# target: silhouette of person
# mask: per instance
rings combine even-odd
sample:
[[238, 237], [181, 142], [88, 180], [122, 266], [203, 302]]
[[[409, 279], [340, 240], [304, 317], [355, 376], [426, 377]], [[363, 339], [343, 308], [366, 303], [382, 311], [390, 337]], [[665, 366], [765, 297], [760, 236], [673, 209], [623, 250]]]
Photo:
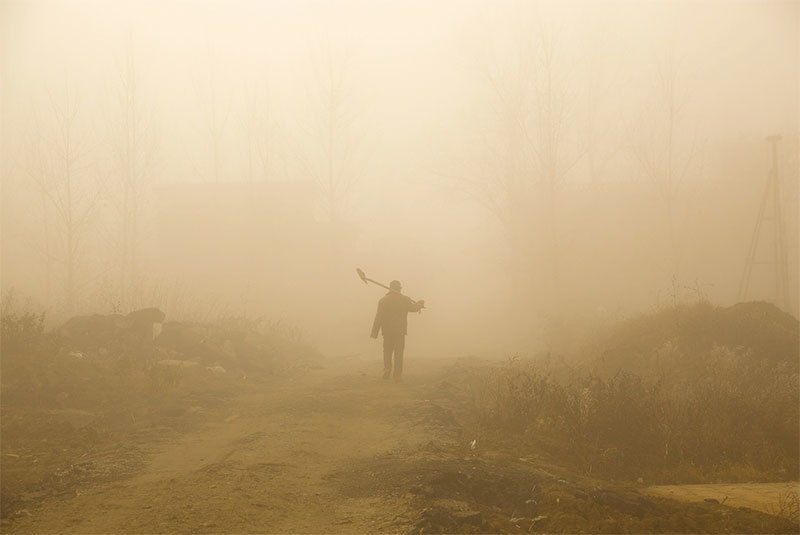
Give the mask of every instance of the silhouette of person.
[[424, 300], [414, 301], [401, 293], [403, 287], [399, 281], [393, 280], [389, 285], [390, 291], [379, 301], [371, 333], [371, 338], [377, 338], [380, 331], [383, 335], [383, 345], [384, 367], [383, 379], [388, 381], [392, 372], [392, 358], [394, 354], [394, 379], [397, 381], [401, 380], [403, 369], [403, 359], [405, 343], [405, 337], [407, 333], [407, 313], [416, 312], [424, 308]]

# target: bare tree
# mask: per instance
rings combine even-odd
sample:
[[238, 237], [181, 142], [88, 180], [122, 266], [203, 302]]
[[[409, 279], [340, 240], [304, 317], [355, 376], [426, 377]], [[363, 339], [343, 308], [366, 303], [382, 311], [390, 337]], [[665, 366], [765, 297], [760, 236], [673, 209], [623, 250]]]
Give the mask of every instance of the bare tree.
[[119, 216], [118, 255], [117, 259], [119, 294], [122, 306], [130, 306], [133, 292], [139, 276], [138, 259], [141, 208], [146, 190], [152, 181], [157, 151], [157, 132], [152, 106], [143, 94], [140, 73], [129, 42], [123, 57], [117, 63], [114, 109], [108, 123], [110, 151], [113, 165], [107, 184]]
[[269, 180], [273, 178], [275, 173], [277, 140], [274, 133], [276, 125], [275, 115], [270, 96], [268, 87], [259, 87], [254, 85], [246, 89], [244, 97], [245, 101], [245, 111], [243, 123], [246, 139], [248, 173], [251, 178], [258, 176], [262, 180]]
[[28, 141], [28, 150], [26, 156], [26, 173], [33, 183], [37, 185], [41, 212], [41, 230], [40, 240], [36, 240], [41, 258], [41, 263], [43, 270], [45, 303], [53, 303], [53, 274], [56, 257], [54, 242], [51, 203], [46, 186], [52, 171], [50, 167], [51, 163], [50, 158], [46, 157], [43, 145], [43, 134], [41, 126], [37, 125], [33, 130], [33, 134]]
[[230, 110], [230, 98], [227, 98], [221, 105], [218, 87], [218, 76], [216, 48], [212, 37], [207, 31], [206, 36], [206, 60], [204, 64], [205, 72], [196, 80], [195, 85], [202, 108], [201, 115], [203, 122], [201, 129], [208, 140], [210, 157], [210, 172], [202, 173], [199, 169], [194, 170], [199, 174], [203, 174], [210, 177], [214, 182], [219, 182], [224, 173], [223, 148], [223, 142]]
[[45, 251], [48, 258], [56, 258], [64, 264], [64, 298], [67, 311], [74, 312], [76, 305], [76, 289], [80, 258], [83, 251], [88, 221], [99, 195], [99, 188], [90, 182], [88, 158], [85, 142], [78, 133], [79, 100], [70, 93], [69, 85], [65, 85], [62, 95], [56, 97], [50, 92], [48, 110], [51, 121], [48, 127], [42, 127], [33, 138], [31, 147], [33, 164], [29, 168], [43, 198], [46, 209], [44, 228]]
[[651, 96], [637, 126], [629, 130], [631, 137], [630, 146], [644, 176], [650, 180], [664, 207], [664, 218], [673, 265], [673, 277], [677, 273], [681, 260], [681, 249], [677, 239], [675, 205], [686, 178], [693, 170], [701, 147], [693, 133], [686, 126], [686, 108], [690, 94], [681, 82], [675, 60], [670, 56], [656, 65]]
[[539, 40], [538, 47], [534, 46], [530, 55], [535, 73], [532, 104], [533, 120], [526, 136], [528, 140], [526, 146], [532, 154], [535, 165], [533, 172], [538, 180], [539, 195], [543, 204], [544, 225], [550, 241], [544, 249], [549, 257], [549, 281], [545, 286], [550, 292], [549, 299], [551, 307], [556, 307], [560, 301], [560, 258], [559, 243], [560, 227], [559, 214], [560, 192], [567, 176], [583, 155], [578, 144], [571, 136], [575, 96], [570, 92], [565, 79], [564, 62], [561, 56], [562, 50], [556, 37], [551, 32], [541, 29], [538, 33]]
[[[496, 64], [485, 69], [493, 97], [494, 128], [484, 128], [488, 133], [483, 136], [484, 149], [476, 170], [462, 173], [458, 183], [489, 209], [502, 224], [508, 238], [512, 262], [520, 273], [544, 275], [540, 282], [543, 287], [539, 293], [548, 297], [539, 301], [550, 310], [558, 303], [559, 285], [559, 193], [569, 173], [583, 155], [583, 151], [573, 137], [573, 111], [575, 99], [565, 80], [564, 63], [558, 41], [551, 32], [540, 28], [538, 32], [525, 33], [515, 43], [516, 61], [509, 69]], [[526, 265], [532, 259], [538, 259], [533, 267]]]
[[354, 96], [350, 86], [350, 64], [352, 57], [348, 52], [337, 53], [328, 38], [325, 45], [317, 56], [312, 58], [315, 87], [311, 96], [313, 111], [317, 120], [315, 127], [321, 156], [316, 163], [306, 162], [309, 172], [319, 184], [326, 207], [329, 223], [339, 222], [343, 213], [352, 201], [353, 189], [359, 178], [361, 167], [359, 160], [363, 135], [356, 127], [356, 108], [354, 104]]
[[604, 179], [609, 165], [624, 146], [623, 137], [613, 124], [618, 121], [609, 121], [607, 116], [602, 116], [603, 106], [607, 89], [603, 83], [603, 65], [601, 57], [593, 56], [584, 70], [587, 74], [584, 104], [584, 110], [580, 121], [582, 126], [578, 130], [578, 142], [580, 151], [584, 156], [592, 191], [596, 191]]

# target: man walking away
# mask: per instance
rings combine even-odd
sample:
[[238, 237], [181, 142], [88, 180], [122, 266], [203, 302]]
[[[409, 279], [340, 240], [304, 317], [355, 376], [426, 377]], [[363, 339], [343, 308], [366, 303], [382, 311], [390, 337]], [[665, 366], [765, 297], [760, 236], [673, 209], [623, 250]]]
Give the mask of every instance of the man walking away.
[[388, 380], [392, 370], [392, 357], [394, 354], [394, 380], [400, 381], [402, 376], [405, 339], [407, 332], [407, 313], [416, 312], [424, 308], [424, 300], [414, 301], [401, 293], [402, 287], [400, 281], [394, 280], [389, 284], [390, 290], [384, 297], [379, 300], [376, 314], [371, 333], [371, 338], [377, 338], [380, 330], [383, 334], [384, 380]]

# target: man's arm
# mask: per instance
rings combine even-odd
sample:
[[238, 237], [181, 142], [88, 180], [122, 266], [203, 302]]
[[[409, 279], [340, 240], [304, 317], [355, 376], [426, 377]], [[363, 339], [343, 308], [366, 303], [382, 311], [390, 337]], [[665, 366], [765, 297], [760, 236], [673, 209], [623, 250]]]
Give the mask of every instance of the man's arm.
[[419, 300], [415, 302], [409, 298], [408, 299], [407, 303], [408, 307], [408, 311], [411, 312], [417, 312], [424, 308], [425, 303], [424, 300]]
[[377, 309], [372, 328], [371, 335], [372, 338], [377, 338], [381, 327], [382, 327], [383, 315], [383, 311], [382, 302], [379, 301]]

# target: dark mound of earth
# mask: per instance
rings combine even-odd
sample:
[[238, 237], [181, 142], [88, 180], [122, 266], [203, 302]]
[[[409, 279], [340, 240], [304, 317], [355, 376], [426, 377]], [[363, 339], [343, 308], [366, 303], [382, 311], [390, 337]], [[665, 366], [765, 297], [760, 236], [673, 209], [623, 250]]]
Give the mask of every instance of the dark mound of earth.
[[668, 374], [699, 371], [705, 367], [708, 356], [722, 349], [745, 356], [750, 359], [788, 367], [787, 371], [797, 373], [800, 362], [800, 323], [793, 316], [766, 302], [746, 302], [727, 307], [716, 307], [704, 301], [689, 305], [682, 305], [635, 317], [622, 322], [603, 335], [591, 340], [584, 352], [585, 360], [594, 371], [606, 375], [625, 370], [645, 376], [657, 371]]

